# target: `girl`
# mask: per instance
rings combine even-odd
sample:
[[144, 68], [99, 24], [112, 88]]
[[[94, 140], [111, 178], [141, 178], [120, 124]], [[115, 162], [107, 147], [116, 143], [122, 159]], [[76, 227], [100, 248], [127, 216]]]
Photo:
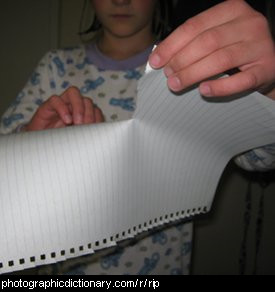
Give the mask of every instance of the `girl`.
[[[135, 108], [137, 82], [144, 73], [145, 65], [155, 43], [159, 41], [159, 36], [166, 33], [164, 20], [167, 16], [164, 7], [170, 1], [160, 0], [90, 0], [96, 15], [92, 28], [98, 31], [97, 37], [88, 46], [81, 45], [75, 48], [49, 52], [41, 61], [26, 86], [2, 118], [1, 133], [5, 134], [20, 131], [33, 131], [77, 125], [125, 120], [131, 118]], [[160, 229], [152, 234], [143, 234], [133, 241], [127, 241], [120, 244], [115, 248], [92, 255], [38, 269], [39, 273], [68, 274], [189, 274], [192, 239], [192, 223], [175, 225]]]
[[[161, 14], [167, 1], [149, 0], [92, 0], [91, 3], [96, 14], [92, 29], [98, 31], [95, 40], [85, 46], [50, 52], [43, 58], [24, 89], [18, 96], [14, 104], [3, 117], [2, 122], [1, 133], [9, 133], [15, 131], [32, 131], [63, 127], [75, 125], [126, 120], [132, 117], [135, 107], [136, 100], [137, 82], [143, 75], [147, 61], [159, 34], [165, 33], [163, 21], [168, 16]], [[66, 273], [97, 274], [189, 274], [189, 268], [191, 249], [192, 228], [190, 224], [175, 226], [167, 230], [163, 229], [149, 236], [141, 235], [139, 240], [125, 242], [116, 248], [93, 255], [38, 269], [38, 273], [47, 273], [62, 274]]]

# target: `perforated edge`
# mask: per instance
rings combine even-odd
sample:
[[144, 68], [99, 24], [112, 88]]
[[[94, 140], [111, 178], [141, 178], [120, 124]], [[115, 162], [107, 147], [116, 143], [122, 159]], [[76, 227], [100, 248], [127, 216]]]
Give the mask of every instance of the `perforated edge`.
[[38, 256], [31, 256], [28, 258], [20, 258], [16, 260], [12, 259], [6, 262], [0, 262], [0, 274], [24, 269], [26, 265], [33, 267], [43, 265], [43, 262], [47, 263], [49, 260], [54, 263], [67, 260], [67, 259], [87, 254], [91, 254], [98, 250], [114, 245], [118, 242], [135, 236], [145, 231], [151, 230], [156, 227], [182, 219], [187, 219], [199, 214], [203, 213], [207, 213], [210, 209], [207, 207], [200, 207], [198, 208], [188, 209], [184, 211], [176, 212], [171, 214], [167, 214], [158, 218], [152, 219], [148, 221], [128, 229], [128, 230], [114, 235], [109, 238], [106, 238], [102, 240], [91, 243], [86, 244], [76, 247], [72, 247], [68, 249], [63, 249], [58, 252], [54, 251], [49, 254], [42, 254]]

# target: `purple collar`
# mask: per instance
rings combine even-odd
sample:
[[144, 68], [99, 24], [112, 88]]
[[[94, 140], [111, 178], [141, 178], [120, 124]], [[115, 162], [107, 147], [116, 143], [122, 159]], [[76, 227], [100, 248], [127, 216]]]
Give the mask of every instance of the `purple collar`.
[[142, 52], [136, 55], [125, 60], [115, 60], [101, 53], [96, 44], [94, 42], [86, 46], [86, 53], [89, 60], [92, 63], [100, 69], [102, 70], [106, 70], [123, 71], [135, 69], [147, 63], [149, 57], [153, 49], [154, 45], [152, 45], [146, 49]]

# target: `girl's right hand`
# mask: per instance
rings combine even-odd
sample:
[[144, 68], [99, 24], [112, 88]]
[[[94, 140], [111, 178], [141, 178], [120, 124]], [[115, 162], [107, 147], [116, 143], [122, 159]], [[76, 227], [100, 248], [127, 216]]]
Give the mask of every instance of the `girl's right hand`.
[[72, 125], [92, 124], [104, 122], [104, 117], [102, 112], [93, 102], [90, 98], [83, 97], [80, 92], [78, 88], [74, 87], [70, 87], [60, 96], [55, 95], [51, 97], [39, 107], [29, 124], [26, 125], [21, 131], [35, 131], [48, 129], [63, 128]]

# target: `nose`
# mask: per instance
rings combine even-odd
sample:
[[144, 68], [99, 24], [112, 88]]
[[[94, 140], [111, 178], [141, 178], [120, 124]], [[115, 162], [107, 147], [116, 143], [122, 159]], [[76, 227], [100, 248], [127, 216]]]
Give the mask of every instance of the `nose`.
[[112, 0], [112, 3], [115, 5], [120, 6], [129, 5], [131, 1], [132, 0]]

